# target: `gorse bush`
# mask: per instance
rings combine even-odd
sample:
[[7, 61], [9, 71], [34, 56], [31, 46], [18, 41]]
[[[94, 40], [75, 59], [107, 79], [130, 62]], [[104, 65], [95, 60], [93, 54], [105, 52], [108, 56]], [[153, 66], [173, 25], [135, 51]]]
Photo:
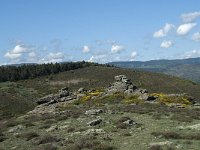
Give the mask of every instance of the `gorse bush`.
[[178, 104], [183, 104], [181, 105], [185, 106], [193, 104], [191, 103], [188, 96], [184, 95], [169, 95], [162, 93], [154, 93], [150, 95], [156, 97], [157, 97], [157, 101], [160, 103], [165, 104], [169, 104], [173, 103]]

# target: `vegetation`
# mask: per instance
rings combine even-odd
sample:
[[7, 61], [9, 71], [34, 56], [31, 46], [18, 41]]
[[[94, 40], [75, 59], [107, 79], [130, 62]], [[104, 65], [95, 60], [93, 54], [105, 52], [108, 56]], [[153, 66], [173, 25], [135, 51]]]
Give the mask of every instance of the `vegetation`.
[[1, 66], [0, 69], [0, 82], [9, 81], [15, 81], [19, 80], [30, 79], [42, 76], [59, 73], [60, 72], [82, 68], [90, 66], [95, 66], [99, 65], [99, 64], [82, 61], [83, 62], [74, 62], [62, 63], [58, 63], [52, 64], [54, 63], [44, 64], [31, 64], [25, 65], [27, 64], [16, 66]]

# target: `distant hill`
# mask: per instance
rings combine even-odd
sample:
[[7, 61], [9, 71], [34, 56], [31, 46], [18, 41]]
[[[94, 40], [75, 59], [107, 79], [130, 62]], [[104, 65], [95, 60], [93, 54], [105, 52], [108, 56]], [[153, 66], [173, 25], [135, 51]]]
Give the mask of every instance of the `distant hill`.
[[137, 69], [146, 70], [144, 71], [158, 72], [162, 73], [179, 77], [194, 81], [200, 83], [200, 58], [192, 58], [188, 59], [184, 59], [168, 60], [154, 60], [142, 62], [143, 61], [134, 61], [116, 62], [115, 62], [108, 63], [115, 66], [126, 68]]
[[157, 92], [170, 93], [187, 93], [192, 96], [199, 100], [200, 98], [200, 85], [190, 81], [171, 76], [158, 73], [140, 71], [129, 69], [118, 68], [114, 67], [96, 66], [91, 66], [89, 67], [81, 68], [74, 70], [67, 71], [40, 77], [32, 79], [22, 80], [14, 82], [4, 82], [0, 83], [0, 117], [7, 117], [18, 114], [23, 113], [34, 108], [36, 99], [45, 95], [58, 92], [58, 90], [66, 86], [73, 91], [83, 87], [87, 89], [95, 89], [104, 87], [108, 87], [114, 80], [113, 76], [121, 74], [125, 75], [133, 81], [133, 83], [139, 87], [146, 88], [151, 93]]

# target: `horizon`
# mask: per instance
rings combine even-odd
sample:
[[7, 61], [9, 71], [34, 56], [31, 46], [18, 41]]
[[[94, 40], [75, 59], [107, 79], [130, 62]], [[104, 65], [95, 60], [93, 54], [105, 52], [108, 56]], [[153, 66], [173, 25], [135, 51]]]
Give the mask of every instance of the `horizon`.
[[97, 1], [88, 0], [82, 1], [66, 1], [62, 0], [58, 1], [41, 1], [37, 0], [28, 2], [24, 0], [14, 1], [9, 0], [0, 2], [0, 18], [2, 22], [0, 27], [1, 31], [0, 38], [0, 65], [28, 63], [41, 63], [75, 61], [87, 61], [101, 63], [106, 63], [116, 61], [139, 61], [183, 59], [200, 57], [200, 32], [199, 28], [200, 18], [200, 10], [198, 7], [200, 3], [193, 0], [189, 2], [175, 1], [170, 0], [166, 2], [148, 1], [137, 1], [126, 0], [125, 2], [121, 0], [117, 1], [112, 0], [108, 2], [107, 0]]

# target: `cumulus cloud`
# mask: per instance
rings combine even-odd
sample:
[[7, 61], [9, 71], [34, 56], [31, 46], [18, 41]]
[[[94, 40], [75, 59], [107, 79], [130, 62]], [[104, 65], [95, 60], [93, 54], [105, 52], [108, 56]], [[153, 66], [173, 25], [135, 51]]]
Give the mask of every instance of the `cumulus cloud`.
[[200, 42], [200, 32], [197, 32], [193, 34], [192, 39], [193, 40], [197, 42]]
[[185, 52], [182, 56], [181, 54], [181, 58], [185, 59], [190, 58], [200, 57], [200, 50], [193, 50], [191, 51]]
[[182, 14], [181, 17], [184, 23], [185, 22], [190, 22], [195, 21], [199, 16], [200, 18], [200, 11], [196, 12], [195, 12], [184, 14]]
[[131, 53], [131, 57], [130, 61], [134, 61], [137, 55], [137, 53], [138, 52], [134, 51]]
[[155, 32], [153, 35], [154, 38], [159, 38], [164, 37], [174, 28], [176, 27], [172, 24], [166, 23], [164, 27], [161, 29]]
[[90, 51], [90, 50], [89, 46], [85, 45], [84, 44], [82, 51], [84, 53], [89, 53]]
[[23, 55], [21, 54], [17, 54], [9, 52], [7, 52], [4, 56], [4, 57], [12, 60], [13, 59], [18, 59]]
[[160, 46], [162, 48], [169, 48], [173, 46], [173, 42], [169, 40], [170, 41], [163, 41]]
[[7, 52], [6, 53], [4, 56], [6, 58], [10, 59], [11, 61], [14, 60], [12, 61], [16, 60], [15, 61], [19, 59], [21, 58], [19, 57], [21, 57], [23, 53], [25, 53], [29, 52], [29, 49], [22, 45], [16, 45], [13, 49]]
[[183, 24], [179, 26], [177, 30], [177, 34], [183, 36], [181, 35], [185, 35], [189, 33], [197, 24], [195, 23], [185, 23], [187, 24]]
[[124, 46], [120, 45], [118, 45], [114, 44], [113, 46], [112, 44], [111, 51], [113, 53], [119, 53], [124, 50], [125, 50]]
[[63, 53], [62, 52], [59, 52], [55, 53], [50, 53], [45, 57], [39, 60], [39, 63], [51, 63], [62, 62], [65, 57]]

